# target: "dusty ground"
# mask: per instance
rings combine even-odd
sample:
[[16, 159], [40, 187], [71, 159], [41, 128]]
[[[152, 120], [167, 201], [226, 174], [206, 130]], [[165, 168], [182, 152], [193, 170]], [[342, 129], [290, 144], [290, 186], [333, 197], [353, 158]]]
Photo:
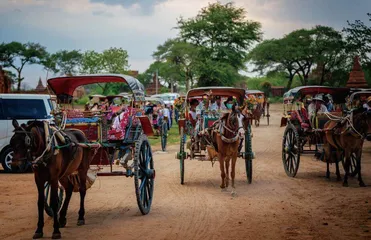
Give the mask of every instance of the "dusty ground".
[[[300, 168], [296, 178], [287, 177], [282, 166], [281, 153], [281, 141], [284, 128], [279, 128], [280, 112], [280, 105], [274, 105], [272, 112], [271, 125], [268, 127], [264, 118], [259, 128], [254, 128], [253, 149], [256, 154], [253, 164], [253, 184], [247, 184], [243, 160], [238, 160], [236, 175], [237, 197], [232, 197], [230, 192], [220, 192], [220, 173], [218, 163], [213, 168], [209, 162], [186, 161], [185, 185], [180, 185], [178, 161], [174, 157], [177, 146], [169, 147], [168, 154], [159, 153], [155, 155], [156, 172], [155, 195], [151, 212], [145, 216], [141, 215], [136, 204], [133, 179], [121, 177], [99, 177], [92, 188], [88, 190], [86, 201], [86, 226], [76, 227], [77, 214], [79, 203], [79, 195], [75, 193], [70, 204], [67, 227], [61, 231], [64, 239], [244, 239], [371, 239], [371, 194], [370, 187], [360, 188], [356, 179], [350, 179], [350, 187], [343, 188], [341, 182], [337, 182], [333, 173], [331, 180], [324, 179], [326, 164], [315, 160], [310, 156], [302, 156]], [[0, 239], [30, 239], [35, 229], [37, 220], [36, 200], [37, 196], [32, 174], [0, 174]], [[363, 158], [363, 174], [365, 183], [371, 185], [371, 144], [365, 146]], [[48, 239], [52, 232], [52, 220], [47, 217], [43, 235]]]

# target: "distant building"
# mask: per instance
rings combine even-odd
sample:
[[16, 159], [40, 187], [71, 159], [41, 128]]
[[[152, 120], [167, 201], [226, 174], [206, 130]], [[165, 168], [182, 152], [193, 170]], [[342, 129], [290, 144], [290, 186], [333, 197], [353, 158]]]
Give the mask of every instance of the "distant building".
[[[160, 94], [161, 87], [162, 89], [164, 86], [160, 84], [159, 79], [158, 81], [158, 77], [156, 77], [156, 73], [154, 73], [153, 77], [153, 81], [149, 84], [148, 85], [145, 90], [146, 90], [146, 95], [149, 95]], [[157, 87], [157, 94], [156, 91], [156, 85]]]
[[369, 88], [364, 76], [364, 72], [362, 70], [361, 66], [359, 62], [359, 58], [357, 55], [354, 59], [353, 68], [351, 72], [350, 71], [349, 79], [347, 83], [346, 87], [355, 88]]
[[41, 77], [40, 77], [38, 82], [38, 86], [37, 84], [35, 91], [41, 91], [39, 92], [44, 91], [46, 90], [46, 86], [45, 88], [42, 82]]
[[11, 82], [9, 77], [5, 75], [7, 74], [5, 72], [2, 68], [2, 66], [0, 66], [0, 93], [9, 93], [11, 90]]

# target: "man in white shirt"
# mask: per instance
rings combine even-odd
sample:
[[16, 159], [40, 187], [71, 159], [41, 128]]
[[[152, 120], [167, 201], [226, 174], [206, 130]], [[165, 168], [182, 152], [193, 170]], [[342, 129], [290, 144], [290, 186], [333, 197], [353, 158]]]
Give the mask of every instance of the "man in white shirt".
[[312, 100], [312, 104], [311, 102], [308, 107], [308, 111], [309, 119], [312, 119], [317, 113], [321, 113], [328, 112], [327, 108], [324, 104], [323, 96], [321, 94], [317, 94]]
[[165, 105], [164, 109], [163, 110], [163, 116], [166, 117], [167, 117], [167, 122], [168, 130], [170, 130], [170, 123], [171, 119], [170, 121], [171, 116], [170, 114], [170, 110], [168, 106], [169, 105]]

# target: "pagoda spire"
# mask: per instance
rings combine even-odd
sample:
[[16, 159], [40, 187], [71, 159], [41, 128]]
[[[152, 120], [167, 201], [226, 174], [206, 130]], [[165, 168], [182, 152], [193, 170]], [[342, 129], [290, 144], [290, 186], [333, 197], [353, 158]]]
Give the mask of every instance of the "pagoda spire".
[[357, 55], [354, 59], [353, 67], [351, 73], [350, 71], [349, 79], [347, 83], [346, 87], [355, 88], [367, 88], [369, 87], [366, 81], [364, 76], [364, 72], [363, 72], [359, 61], [359, 57]]
[[38, 86], [37, 84], [36, 90], [41, 91], [45, 90], [45, 88], [42, 82], [41, 77], [39, 77]]

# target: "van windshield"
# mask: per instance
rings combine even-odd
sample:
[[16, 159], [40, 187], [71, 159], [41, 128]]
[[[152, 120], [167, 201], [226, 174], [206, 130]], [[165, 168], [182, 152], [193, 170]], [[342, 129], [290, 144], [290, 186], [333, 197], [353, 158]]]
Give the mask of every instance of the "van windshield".
[[47, 114], [43, 99], [2, 99], [2, 100], [3, 117], [7, 119], [43, 119], [47, 118]]

